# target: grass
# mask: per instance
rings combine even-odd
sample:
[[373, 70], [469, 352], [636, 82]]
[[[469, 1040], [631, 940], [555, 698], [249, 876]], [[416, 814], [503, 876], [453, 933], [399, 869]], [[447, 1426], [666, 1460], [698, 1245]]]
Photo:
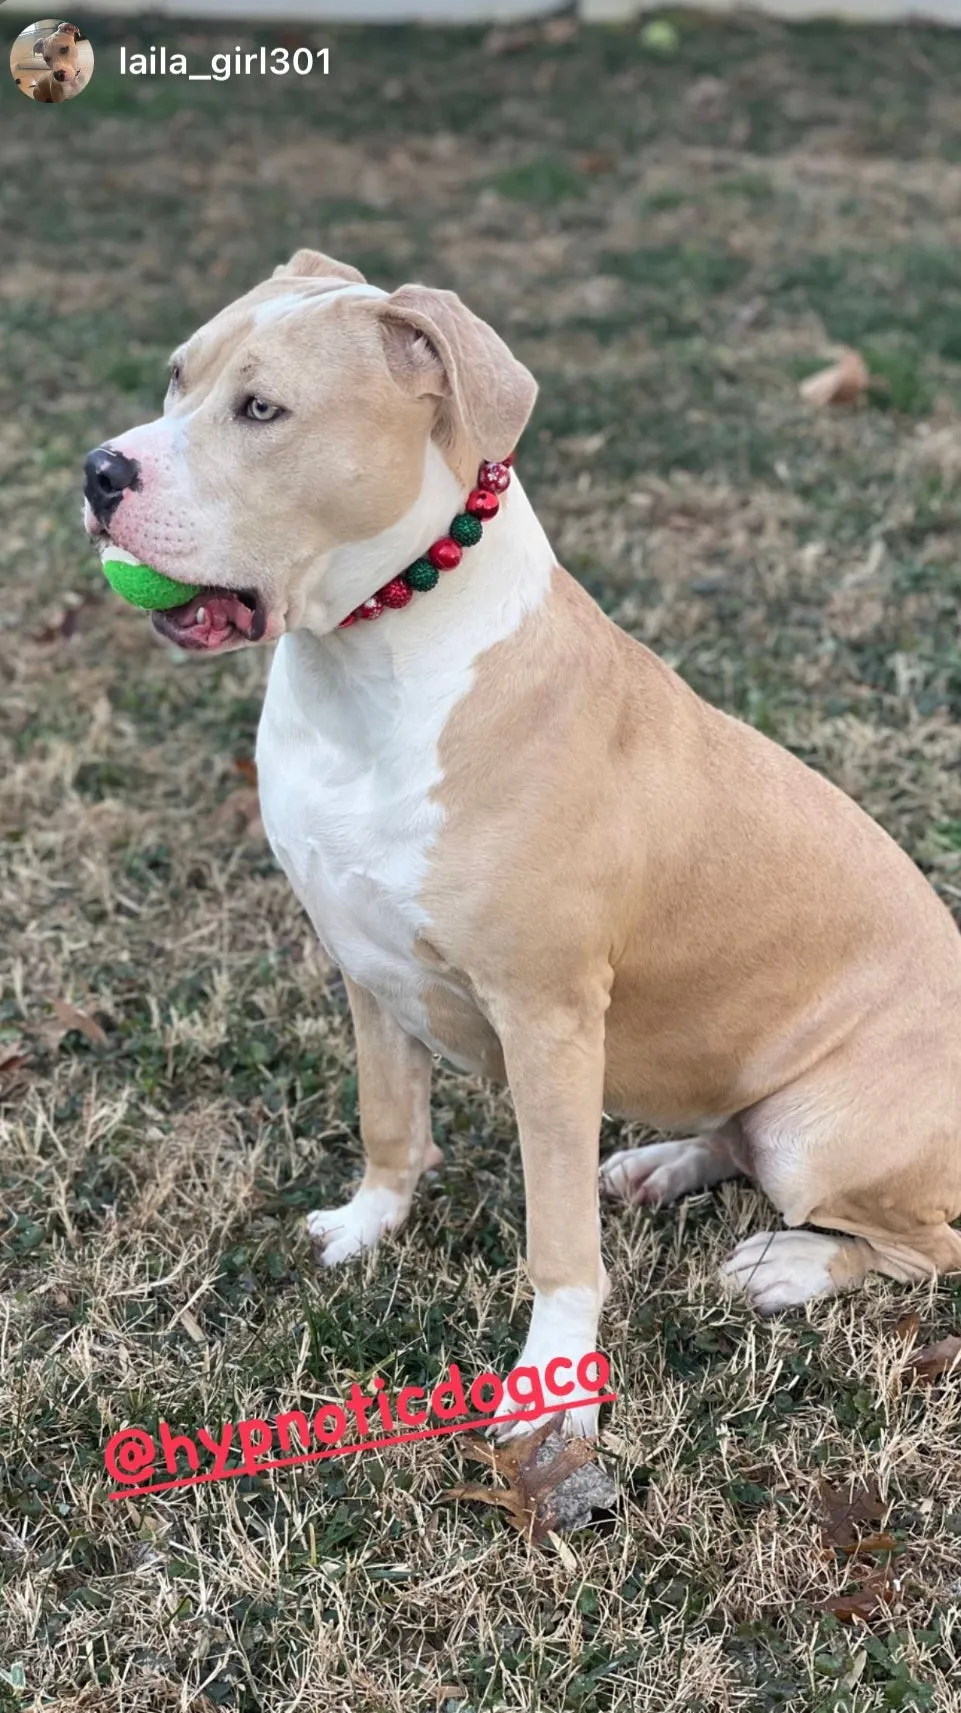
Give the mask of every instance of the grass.
[[[959, 1327], [961, 1281], [924, 1290], [876, 1280], [856, 1296], [762, 1325], [718, 1295], [715, 1270], [735, 1240], [770, 1216], [741, 1184], [649, 1217], [605, 1212], [605, 1248], [614, 1286], [604, 1331], [620, 1395], [602, 1442], [622, 1495], [614, 1524], [570, 1537], [568, 1556], [529, 1548], [491, 1512], [438, 1502], [464, 1468], [456, 1439], [118, 1505], [108, 1502], [101, 1447], [121, 1422], [194, 1427], [335, 1396], [379, 1370], [391, 1383], [511, 1362], [526, 1324], [521, 1177], [509, 1101], [480, 1082], [440, 1072], [433, 1120], [448, 1166], [420, 1197], [408, 1233], [331, 1279], [315, 1276], [301, 1223], [305, 1210], [340, 1197], [359, 1168], [354, 1057], [343, 995], [249, 817], [243, 791], [267, 661], [175, 662], [107, 592], [78, 532], [78, 468], [85, 447], [158, 409], [167, 349], [304, 241], [356, 262], [388, 285], [419, 276], [462, 291], [538, 373], [542, 398], [520, 454], [526, 481], [562, 557], [610, 612], [718, 703], [761, 726], [850, 790], [910, 850], [956, 913], [961, 902], [961, 656], [957, 535], [961, 512], [961, 33], [710, 21], [683, 14], [675, 57], [646, 54], [637, 31], [596, 31], [491, 55], [475, 31], [267, 32], [332, 48], [328, 80], [202, 85], [119, 77], [120, 25], [92, 25], [98, 68], [84, 97], [51, 113], [0, 87], [3, 538], [0, 1057], [13, 1053], [0, 1124], [4, 1268], [0, 1708], [152, 1713], [161, 1708], [459, 1713], [792, 1710], [814, 1713], [960, 1709], [961, 1429], [957, 1385], [927, 1394], [901, 1386], [897, 1322], [913, 1310], [927, 1339]], [[816, 1480], [877, 1478], [890, 1505], [899, 1598], [869, 1629], [841, 1627], [823, 1603], [854, 1576], [818, 1540]], [[864, 344], [876, 382], [859, 408], [811, 415], [796, 389], [839, 340]], [[55, 1025], [49, 1001], [69, 998], [103, 1026], [102, 1044]], [[197, 62], [238, 39], [161, 26]]]

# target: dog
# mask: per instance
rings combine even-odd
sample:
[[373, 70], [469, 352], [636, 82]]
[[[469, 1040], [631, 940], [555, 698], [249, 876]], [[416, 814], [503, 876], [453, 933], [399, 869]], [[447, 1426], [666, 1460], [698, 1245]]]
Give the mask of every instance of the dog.
[[[163, 415], [91, 451], [84, 466], [87, 532], [201, 591], [152, 623], [176, 647], [207, 654], [276, 642], [256, 747], [264, 827], [277, 858], [345, 981], [356, 1037], [364, 1180], [345, 1205], [310, 1213], [308, 1230], [324, 1266], [346, 1261], [404, 1223], [420, 1176], [441, 1162], [428, 1119], [432, 1057], [508, 1082], [516, 1113], [525, 1181], [528, 1267], [535, 1295], [522, 1363], [577, 1362], [595, 1349], [607, 1279], [601, 1253], [598, 1192], [655, 1205], [743, 1173], [760, 1185], [785, 1224], [739, 1242], [723, 1273], [762, 1312], [777, 1312], [855, 1286], [872, 1270], [913, 1281], [961, 1266], [961, 994], [961, 937], [948, 911], [910, 859], [848, 796], [756, 730], [708, 705], [653, 653], [618, 628], [559, 564], [509, 459], [533, 409], [537, 383], [497, 335], [452, 293], [415, 284], [382, 292], [351, 267], [306, 250], [212, 319], [175, 352]], [[617, 1153], [597, 1169], [603, 1110], [683, 1136]], [[452, 520], [481, 516], [483, 539], [451, 553]], [[596, 1410], [571, 1410], [566, 1431], [592, 1435]]]
[[45, 37], [38, 37], [34, 43], [34, 52], [42, 57], [48, 69], [37, 76], [33, 89], [33, 98], [39, 102], [54, 103], [70, 99], [84, 87], [86, 80], [78, 44], [84, 39], [78, 26], [60, 22], [56, 31]]

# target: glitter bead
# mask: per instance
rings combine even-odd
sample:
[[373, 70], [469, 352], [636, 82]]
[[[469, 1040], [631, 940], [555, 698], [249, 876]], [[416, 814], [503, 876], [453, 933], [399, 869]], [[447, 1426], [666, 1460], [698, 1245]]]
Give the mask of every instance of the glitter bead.
[[339, 624], [338, 628], [348, 628], [357, 622], [357, 616], [356, 612], [350, 612]]
[[465, 503], [465, 511], [481, 520], [486, 521], [495, 516], [499, 509], [500, 502], [496, 494], [486, 489], [476, 487], [469, 495]]
[[510, 467], [504, 462], [494, 462], [482, 464], [478, 477], [478, 485], [495, 493], [502, 493], [509, 485], [511, 477]]
[[428, 549], [428, 557], [432, 564], [440, 571], [447, 571], [457, 567], [462, 557], [462, 549], [451, 536], [441, 538]]
[[379, 595], [375, 594], [359, 606], [357, 610], [357, 617], [366, 620], [372, 620], [378, 618], [384, 612], [384, 607]]
[[451, 538], [462, 547], [472, 546], [479, 542], [483, 533], [482, 522], [475, 516], [465, 512], [454, 518], [450, 528]]
[[421, 558], [409, 567], [404, 573], [404, 578], [414, 592], [426, 592], [434, 588], [439, 580], [439, 572], [428, 558]]
[[405, 580], [403, 576], [399, 576], [377, 591], [377, 597], [387, 609], [399, 609], [405, 607], [413, 599], [413, 590]]

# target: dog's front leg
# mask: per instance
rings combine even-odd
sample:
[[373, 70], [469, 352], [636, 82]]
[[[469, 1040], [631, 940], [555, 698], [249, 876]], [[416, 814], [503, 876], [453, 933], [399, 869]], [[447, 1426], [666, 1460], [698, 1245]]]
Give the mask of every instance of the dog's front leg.
[[340, 1208], [312, 1211], [306, 1221], [319, 1261], [330, 1267], [361, 1250], [375, 1246], [385, 1232], [396, 1229], [405, 1221], [420, 1174], [442, 1162], [442, 1155], [432, 1140], [430, 1124], [431, 1053], [422, 1043], [406, 1033], [371, 994], [344, 975], [356, 1036], [361, 1137], [366, 1154], [363, 1182], [350, 1201]]
[[[597, 1349], [598, 1322], [608, 1283], [601, 1255], [597, 1179], [605, 1067], [604, 1022], [609, 995], [603, 986], [597, 992], [541, 1018], [521, 1010], [493, 1008], [519, 1128], [525, 1186], [528, 1268], [535, 1295], [528, 1335], [517, 1366], [538, 1369], [547, 1402], [551, 1403], [547, 1369], [563, 1388], [572, 1381], [571, 1398], [585, 1395], [575, 1376], [580, 1359]], [[597, 1427], [597, 1406], [589, 1405], [569, 1412], [563, 1420], [566, 1432], [593, 1437]], [[511, 1433], [527, 1433], [545, 1418], [541, 1415], [515, 1423]], [[517, 1409], [506, 1397], [500, 1415]]]

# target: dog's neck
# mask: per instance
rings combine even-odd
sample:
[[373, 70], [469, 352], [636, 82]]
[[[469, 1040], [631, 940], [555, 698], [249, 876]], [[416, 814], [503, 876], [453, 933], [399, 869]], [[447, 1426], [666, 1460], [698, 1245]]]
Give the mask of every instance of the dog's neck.
[[464, 550], [460, 565], [443, 575], [433, 590], [415, 596], [408, 606], [339, 630], [338, 620], [420, 555], [430, 542], [446, 534], [452, 518], [462, 507], [466, 491], [433, 445], [428, 448], [423, 482], [417, 501], [397, 524], [371, 540], [337, 549], [324, 569], [322, 594], [305, 599], [282, 645], [304, 693], [335, 685], [339, 697], [392, 701], [391, 687], [422, 685], [425, 698], [434, 693], [440, 679], [461, 678], [483, 651], [509, 636], [547, 594], [557, 560], [515, 472], [497, 516], [485, 526], [482, 541]]

